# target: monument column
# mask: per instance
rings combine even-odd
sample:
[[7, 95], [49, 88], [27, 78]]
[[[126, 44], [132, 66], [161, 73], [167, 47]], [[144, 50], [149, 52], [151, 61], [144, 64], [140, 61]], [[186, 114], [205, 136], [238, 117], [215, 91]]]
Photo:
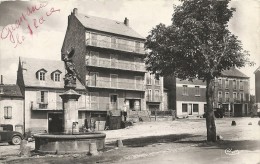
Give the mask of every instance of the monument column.
[[81, 95], [79, 94], [75, 91], [71, 89], [60, 95], [61, 99], [62, 98], [63, 103], [64, 121], [63, 125], [64, 129], [64, 133], [70, 134], [73, 133], [77, 133], [79, 132], [78, 119], [78, 110], [77, 103], [78, 105], [78, 100]]

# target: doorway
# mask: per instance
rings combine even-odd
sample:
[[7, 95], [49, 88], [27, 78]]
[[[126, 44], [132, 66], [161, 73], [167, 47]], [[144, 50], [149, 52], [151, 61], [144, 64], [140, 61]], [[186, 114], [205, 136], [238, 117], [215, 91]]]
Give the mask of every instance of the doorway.
[[51, 133], [55, 133], [62, 132], [63, 130], [62, 124], [63, 120], [63, 116], [62, 113], [48, 113], [48, 132]]
[[188, 111], [189, 115], [192, 115], [192, 104], [188, 104]]
[[117, 107], [118, 95], [110, 95], [110, 110], [117, 110]]

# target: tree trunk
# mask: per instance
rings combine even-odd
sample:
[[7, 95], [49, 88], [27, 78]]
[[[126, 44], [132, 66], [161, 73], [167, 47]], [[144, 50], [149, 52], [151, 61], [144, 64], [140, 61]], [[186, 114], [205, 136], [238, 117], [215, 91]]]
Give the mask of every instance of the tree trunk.
[[206, 90], [206, 97], [207, 105], [206, 118], [207, 136], [207, 141], [212, 142], [216, 142], [216, 129], [214, 115], [213, 107], [214, 97], [214, 79], [207, 79], [206, 82], [207, 87]]

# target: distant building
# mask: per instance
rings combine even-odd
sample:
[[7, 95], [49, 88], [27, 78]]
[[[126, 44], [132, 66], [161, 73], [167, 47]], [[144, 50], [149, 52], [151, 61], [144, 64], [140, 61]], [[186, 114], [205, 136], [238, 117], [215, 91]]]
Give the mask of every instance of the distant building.
[[233, 68], [229, 69], [231, 70], [226, 70], [222, 72], [222, 76], [217, 79], [217, 85], [215, 85], [216, 89], [215, 90], [215, 107], [222, 107], [224, 108], [226, 112], [230, 112], [232, 117], [233, 116], [238, 117], [242, 116], [246, 116], [249, 115], [249, 111], [248, 107], [250, 94], [250, 81], [249, 77], [244, 74], [237, 69]]
[[[226, 113], [232, 116], [245, 116], [249, 114], [248, 107], [250, 93], [249, 78], [241, 72], [235, 68], [231, 68], [230, 70], [223, 71], [221, 76], [215, 80], [214, 104], [214, 108], [224, 108]], [[170, 108], [176, 109], [177, 117], [196, 116], [201, 116], [205, 113], [206, 109], [206, 83], [201, 80], [196, 79], [192, 81], [185, 80], [181, 80], [177, 78], [169, 77], [164, 79], [165, 83], [165, 87], [169, 90], [169, 104]]]
[[167, 106], [167, 102], [165, 102], [165, 99], [167, 99], [167, 92], [164, 91], [163, 84], [163, 79], [162, 77], [158, 78], [155, 77], [155, 75], [148, 72], [146, 74], [146, 109], [150, 111], [154, 111], [155, 110], [159, 111], [168, 110]]
[[200, 80], [196, 80], [196, 79], [192, 81], [185, 80], [181, 80], [177, 78], [168, 77], [166, 78], [165, 79], [165, 87], [170, 90], [169, 91], [169, 100], [168, 100], [170, 108], [171, 108], [176, 111], [177, 117], [196, 116], [200, 116], [204, 114], [204, 110], [206, 102], [206, 97], [205, 95], [206, 91], [206, 87], [205, 83]]
[[[18, 85], [10, 84], [3, 84], [3, 79], [1, 74], [0, 93], [0, 124], [9, 124], [13, 125], [14, 130], [18, 130], [18, 131], [22, 132], [23, 128], [24, 120], [23, 118], [24, 114], [23, 105], [24, 107], [23, 100], [23, 96]], [[19, 128], [17, 127], [18, 125], [19, 127]]]
[[260, 112], [260, 67], [258, 67], [254, 73], [255, 75], [255, 95], [256, 103], [258, 108], [258, 112]]
[[[64, 85], [65, 68], [63, 61], [59, 61], [39, 59], [25, 58], [20, 58], [18, 67], [17, 76], [17, 84], [20, 88], [23, 96], [24, 96], [24, 109], [25, 123], [24, 123], [26, 132], [31, 131], [45, 130], [49, 132], [61, 132], [63, 127], [62, 126], [63, 117], [62, 112], [62, 100], [59, 95], [65, 92]], [[87, 108], [88, 100], [86, 94], [85, 88], [77, 79], [77, 84], [76, 91], [81, 94], [81, 96], [78, 101], [78, 109], [83, 110]], [[82, 124], [82, 120], [79, 119], [79, 123]], [[22, 113], [21, 111], [20, 117]]]

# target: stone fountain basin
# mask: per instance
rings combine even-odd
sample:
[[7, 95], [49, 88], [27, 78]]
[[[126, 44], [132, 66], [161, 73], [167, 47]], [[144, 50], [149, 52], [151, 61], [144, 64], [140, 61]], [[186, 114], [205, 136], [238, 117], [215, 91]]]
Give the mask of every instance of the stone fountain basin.
[[35, 151], [41, 153], [48, 153], [52, 154], [55, 153], [59, 154], [76, 153], [89, 153], [90, 147], [90, 143], [96, 143], [97, 150], [101, 150], [104, 149], [105, 145], [105, 140], [106, 134], [98, 132], [93, 132], [91, 133], [87, 133], [67, 134], [50, 134], [46, 133], [42, 134], [36, 134], [34, 135], [35, 141]]

